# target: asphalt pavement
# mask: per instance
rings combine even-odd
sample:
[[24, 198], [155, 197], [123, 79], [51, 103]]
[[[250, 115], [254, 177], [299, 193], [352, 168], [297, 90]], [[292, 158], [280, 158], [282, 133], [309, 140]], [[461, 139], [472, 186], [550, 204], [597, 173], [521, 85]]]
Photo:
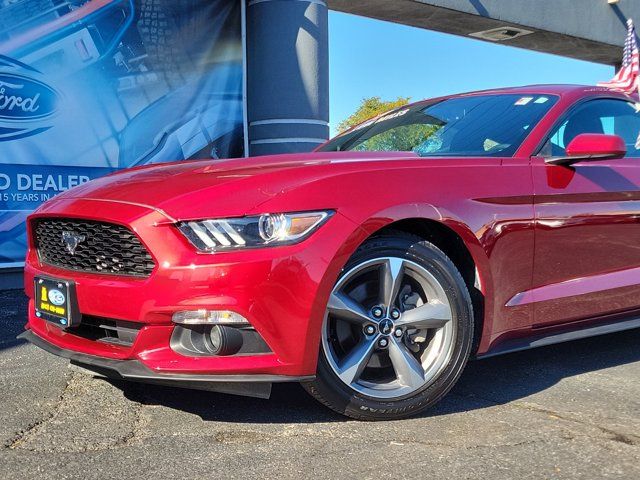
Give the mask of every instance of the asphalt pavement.
[[21, 292], [0, 292], [0, 479], [177, 479], [346, 478], [369, 479], [391, 478], [442, 479], [640, 479], [640, 331], [625, 332], [471, 363], [457, 387], [439, 406], [415, 419], [380, 423], [361, 423], [337, 416], [312, 400], [298, 385], [277, 385], [270, 401], [154, 386], [109, 382], [69, 368], [66, 362], [14, 339], [25, 323], [26, 302]]

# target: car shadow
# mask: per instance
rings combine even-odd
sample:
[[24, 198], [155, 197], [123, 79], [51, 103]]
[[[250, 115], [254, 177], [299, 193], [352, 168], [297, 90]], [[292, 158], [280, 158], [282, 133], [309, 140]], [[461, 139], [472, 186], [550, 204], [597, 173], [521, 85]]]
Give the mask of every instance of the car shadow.
[[[423, 413], [423, 417], [444, 415], [485, 408], [494, 405], [506, 404], [546, 390], [565, 378], [640, 361], [640, 330], [634, 330], [482, 360], [470, 362], [459, 382], [450, 394], [434, 408]], [[125, 382], [110, 382], [123, 391], [126, 397], [133, 401], [149, 405], [157, 405], [194, 414], [206, 421], [218, 421], [244, 423], [308, 423], [346, 421], [315, 401], [298, 384], [275, 384], [270, 401], [199, 391], [176, 389], [161, 386], [132, 384]]]
[[625, 365], [640, 362], [640, 329], [637, 329], [576, 341], [470, 362], [459, 382], [448, 397], [426, 415], [440, 415], [472, 410], [494, 405], [501, 405], [522, 399], [541, 392], [555, 385], [564, 379], [587, 373]]

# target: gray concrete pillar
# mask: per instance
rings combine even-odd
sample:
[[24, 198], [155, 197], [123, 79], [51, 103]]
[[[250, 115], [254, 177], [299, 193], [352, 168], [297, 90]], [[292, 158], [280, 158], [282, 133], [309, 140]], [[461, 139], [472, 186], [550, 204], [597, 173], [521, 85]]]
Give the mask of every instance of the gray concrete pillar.
[[247, 0], [247, 108], [250, 156], [310, 151], [329, 137], [328, 20], [328, 10], [325, 0]]

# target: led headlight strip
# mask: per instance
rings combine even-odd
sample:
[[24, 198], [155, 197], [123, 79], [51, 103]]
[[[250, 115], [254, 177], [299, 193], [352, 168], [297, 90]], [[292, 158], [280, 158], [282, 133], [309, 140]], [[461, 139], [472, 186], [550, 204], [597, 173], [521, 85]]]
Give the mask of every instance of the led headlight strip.
[[213, 252], [245, 248], [258, 248], [262, 247], [294, 244], [304, 240], [316, 230], [333, 215], [334, 211], [320, 211], [316, 212], [268, 214], [256, 216], [236, 218], [204, 220], [184, 222], [177, 224], [179, 229], [197, 249], [203, 252]]

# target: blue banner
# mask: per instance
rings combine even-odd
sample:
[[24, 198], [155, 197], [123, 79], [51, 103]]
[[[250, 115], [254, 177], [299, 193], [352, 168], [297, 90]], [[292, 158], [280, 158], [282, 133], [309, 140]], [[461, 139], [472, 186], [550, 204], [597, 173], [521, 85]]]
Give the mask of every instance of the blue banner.
[[115, 170], [134, 166], [187, 159], [239, 157], [243, 155], [243, 50], [241, 28], [241, 8], [239, 0], [0, 0], [0, 267], [16, 265], [23, 261], [26, 245], [24, 219], [41, 203], [61, 192]]

